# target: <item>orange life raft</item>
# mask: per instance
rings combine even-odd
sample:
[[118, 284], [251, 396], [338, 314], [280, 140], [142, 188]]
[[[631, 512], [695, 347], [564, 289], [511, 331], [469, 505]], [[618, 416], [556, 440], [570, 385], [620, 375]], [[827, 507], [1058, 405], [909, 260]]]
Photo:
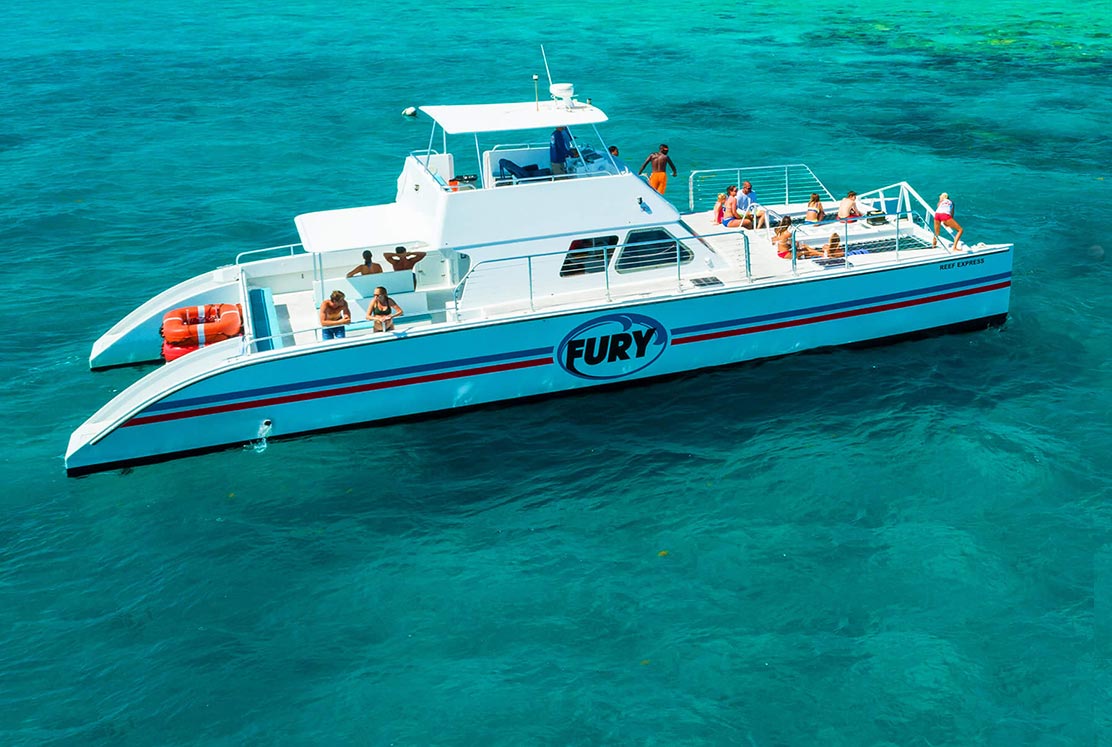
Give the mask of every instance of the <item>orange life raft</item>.
[[238, 304], [208, 304], [210, 305], [185, 307], [168, 312], [163, 319], [161, 331], [163, 339], [163, 356], [168, 362], [206, 345], [232, 338], [242, 334], [242, 307]]

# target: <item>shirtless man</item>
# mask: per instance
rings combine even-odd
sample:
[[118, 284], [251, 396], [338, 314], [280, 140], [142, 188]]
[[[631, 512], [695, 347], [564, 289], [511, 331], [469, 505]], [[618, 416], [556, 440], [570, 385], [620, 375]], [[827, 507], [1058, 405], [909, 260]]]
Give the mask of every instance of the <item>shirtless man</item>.
[[382, 267], [378, 264], [373, 262], [373, 256], [371, 251], [367, 250], [363, 252], [363, 264], [356, 267], [347, 273], [346, 277], [350, 278], [357, 275], [364, 275], [375, 274], [383, 272]]
[[395, 271], [410, 270], [420, 261], [426, 257], [426, 253], [413, 251], [414, 252], [407, 251], [404, 246], [398, 246], [394, 252], [390, 252], [384, 253], [385, 260], [391, 264]]
[[851, 190], [847, 194], [839, 203], [837, 218], [841, 220], [847, 220], [859, 217], [862, 215], [857, 203], [857, 196], [856, 192]]
[[345, 325], [351, 323], [351, 316], [348, 304], [342, 291], [335, 290], [330, 293], [330, 298], [323, 301], [320, 307], [320, 323], [322, 327], [322, 340], [346, 338]]
[[666, 168], [671, 167], [673, 177], [678, 176], [676, 168], [668, 155], [669, 151], [667, 144], [661, 143], [658, 151], [649, 155], [644, 162], [638, 172], [639, 175], [643, 173], [645, 167], [651, 163], [652, 169], [649, 181], [650, 186], [661, 194], [664, 194], [667, 184], [667, 177]]

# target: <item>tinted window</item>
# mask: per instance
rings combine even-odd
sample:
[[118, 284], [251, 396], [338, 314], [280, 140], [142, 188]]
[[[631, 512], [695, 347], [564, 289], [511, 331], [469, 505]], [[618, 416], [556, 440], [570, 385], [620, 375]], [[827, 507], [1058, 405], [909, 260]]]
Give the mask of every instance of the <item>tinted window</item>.
[[693, 260], [693, 252], [680, 242], [677, 252], [677, 241], [663, 229], [649, 229], [631, 232], [626, 245], [618, 257], [616, 268], [618, 272], [625, 272], [663, 267], [675, 267], [678, 259], [682, 263], [687, 263]]
[[604, 272], [614, 252], [614, 248], [618, 242], [618, 236], [607, 236], [573, 240], [571, 244], [560, 271], [560, 276], [563, 277]]

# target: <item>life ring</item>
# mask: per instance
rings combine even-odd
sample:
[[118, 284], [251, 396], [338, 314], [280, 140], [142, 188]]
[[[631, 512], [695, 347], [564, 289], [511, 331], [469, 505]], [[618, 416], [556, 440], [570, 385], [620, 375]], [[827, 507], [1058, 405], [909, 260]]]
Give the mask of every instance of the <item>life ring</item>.
[[162, 357], [166, 362], [170, 362], [201, 348], [197, 345], [173, 345], [168, 342], [164, 341], [162, 347]]
[[165, 342], [175, 346], [194, 346], [199, 347], [235, 337], [242, 333], [242, 307], [238, 304], [208, 304], [210, 305], [185, 307], [170, 311], [163, 318], [161, 333]]

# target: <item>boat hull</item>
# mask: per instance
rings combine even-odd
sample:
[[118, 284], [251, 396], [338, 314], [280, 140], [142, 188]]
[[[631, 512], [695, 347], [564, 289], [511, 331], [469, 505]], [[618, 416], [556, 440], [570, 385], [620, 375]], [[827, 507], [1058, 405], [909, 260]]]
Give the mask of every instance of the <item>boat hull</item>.
[[1003, 321], [1009, 308], [1012, 255], [1010, 248], [979, 255], [759, 285], [714, 289], [676, 296], [433, 329], [388, 339], [354, 338], [269, 353], [240, 356], [208, 375], [181, 385], [113, 424], [89, 421], [74, 433], [66, 459], [67, 472], [76, 474], [255, 440], [261, 436], [280, 437], [650, 378], [828, 347], [881, 341], [924, 332]]

